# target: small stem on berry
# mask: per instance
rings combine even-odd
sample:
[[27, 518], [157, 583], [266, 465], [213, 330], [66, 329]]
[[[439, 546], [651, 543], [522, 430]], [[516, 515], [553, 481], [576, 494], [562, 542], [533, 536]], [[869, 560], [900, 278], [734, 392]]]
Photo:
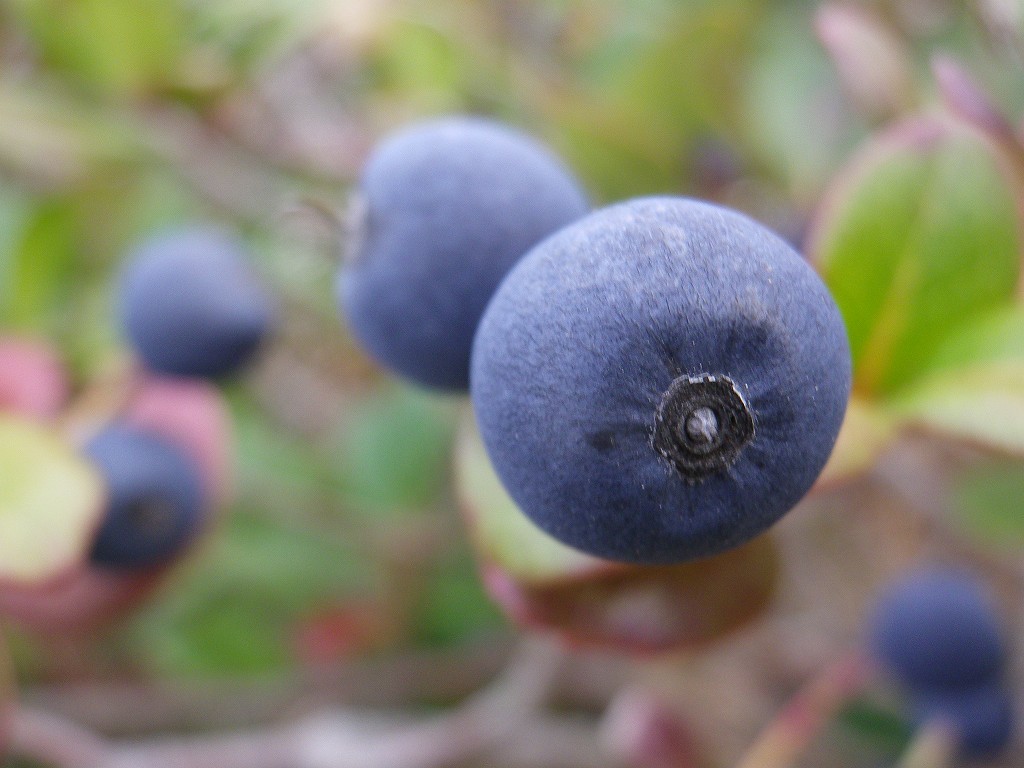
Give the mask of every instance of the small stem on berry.
[[664, 394], [655, 419], [654, 448], [674, 465], [677, 470], [688, 482], [695, 483], [714, 473], [728, 468], [754, 436], [754, 419], [747, 404], [733, 381], [726, 376], [714, 375], [684, 376], [674, 380]]

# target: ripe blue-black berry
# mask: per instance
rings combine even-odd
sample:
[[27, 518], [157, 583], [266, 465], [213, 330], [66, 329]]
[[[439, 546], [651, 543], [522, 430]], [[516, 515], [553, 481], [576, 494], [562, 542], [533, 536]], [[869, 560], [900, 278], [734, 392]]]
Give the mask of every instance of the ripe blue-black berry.
[[531, 138], [494, 122], [478, 118], [456, 117], [419, 123], [384, 141], [369, 158], [353, 201], [349, 249], [337, 282], [338, 301], [355, 337], [381, 364], [422, 385], [453, 390], [467, 389], [470, 349], [479, 318], [499, 282], [516, 261], [539, 240], [588, 212], [588, 201], [569, 171], [552, 153]]
[[652, 563], [688, 560], [721, 552], [761, 533], [798, 502], [814, 482], [830, 454], [846, 409], [850, 386], [850, 358], [844, 326], [830, 294], [806, 262], [781, 239], [742, 214], [700, 202], [675, 198], [648, 198], [626, 202], [593, 213], [539, 244], [507, 276], [484, 314], [474, 343], [471, 394], [481, 433], [498, 474], [521, 509], [543, 529], [571, 546], [608, 559]]
[[880, 600], [870, 621], [870, 645], [873, 655], [902, 683], [913, 691], [966, 689], [988, 684], [999, 678], [1005, 661], [1006, 653], [995, 608], [983, 589], [969, 573], [949, 568], [929, 568], [915, 571], [890, 587]]
[[1013, 734], [1014, 706], [1011, 696], [1003, 686], [990, 684], [966, 690], [950, 692], [932, 692], [916, 696], [913, 708], [915, 721], [921, 726], [941, 719], [954, 729], [960, 753], [965, 757], [980, 758], [995, 756], [1005, 748]]
[[162, 374], [215, 378], [233, 373], [248, 361], [273, 327], [275, 314], [273, 303], [248, 266], [245, 248], [240, 241], [228, 233], [212, 227], [196, 227], [169, 231], [148, 240], [134, 251], [123, 272], [119, 296], [121, 320], [130, 340], [149, 369]]
[[201, 526], [204, 510], [202, 478], [196, 465], [178, 447], [159, 437], [129, 426], [114, 424], [103, 430], [86, 445], [84, 453], [97, 467], [107, 486], [108, 502], [104, 517], [90, 556], [92, 563], [111, 568], [139, 568], [163, 563], [180, 551], [194, 536]]

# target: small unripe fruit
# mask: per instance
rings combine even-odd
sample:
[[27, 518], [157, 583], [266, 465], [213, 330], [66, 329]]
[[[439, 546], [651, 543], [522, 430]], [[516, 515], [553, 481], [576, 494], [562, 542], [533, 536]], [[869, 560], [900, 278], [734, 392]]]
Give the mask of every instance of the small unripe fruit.
[[120, 317], [130, 341], [149, 369], [161, 374], [214, 378], [232, 374], [249, 361], [274, 325], [275, 310], [272, 301], [248, 265], [245, 249], [238, 239], [216, 228], [193, 227], [170, 231], [150, 239], [135, 250], [122, 275], [119, 297]]
[[743, 543], [768, 528], [804, 496], [828, 459], [844, 415], [850, 388], [850, 356], [842, 319], [826, 288], [806, 262], [775, 234], [739, 213], [688, 199], [647, 197], [599, 210], [540, 243], [508, 274], [484, 314], [474, 343], [471, 393], [482, 436], [496, 470], [515, 502], [544, 530], [573, 547], [608, 559], [652, 563], [680, 561], [712, 555]]
[[543, 146], [527, 136], [500, 124], [479, 118], [455, 117], [419, 123], [385, 140], [369, 158], [353, 201], [353, 230], [346, 261], [338, 276], [337, 291], [341, 308], [356, 339], [383, 365], [420, 385], [451, 390], [466, 390], [472, 339], [485, 305], [508, 270], [539, 240], [588, 212], [587, 199], [567, 168]]

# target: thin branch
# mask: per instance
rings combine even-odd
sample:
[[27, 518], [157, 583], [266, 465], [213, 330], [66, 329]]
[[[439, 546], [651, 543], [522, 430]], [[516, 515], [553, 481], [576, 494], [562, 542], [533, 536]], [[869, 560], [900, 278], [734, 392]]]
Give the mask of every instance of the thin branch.
[[23, 706], [12, 714], [14, 752], [60, 768], [292, 768], [438, 768], [459, 763], [506, 741], [529, 721], [545, 699], [563, 654], [549, 640], [535, 637], [526, 639], [501, 677], [451, 712], [430, 718], [412, 719], [335, 708], [316, 712], [286, 726], [232, 734], [112, 743], [60, 718]]
[[956, 747], [956, 742], [954, 735], [945, 723], [937, 722], [923, 726], [917, 733], [898, 764], [897, 768], [952, 768]]
[[414, 651], [386, 658], [311, 669], [299, 674], [261, 680], [209, 680], [173, 683], [91, 682], [30, 687], [21, 692], [21, 700], [31, 706], [58, 714], [104, 733], [127, 736], [158, 732], [176, 732], [240, 728], [268, 724], [282, 717], [333, 703], [353, 707], [394, 708], [422, 702], [444, 703], [462, 699], [500, 673], [511, 657], [512, 643], [505, 636], [496, 636], [483, 643], [442, 651]]
[[110, 747], [103, 740], [91, 732], [57, 716], [17, 706], [12, 708], [8, 718], [9, 734], [9, 752], [29, 756], [40, 762], [68, 768], [91, 768], [99, 763]]
[[[190, 683], [84, 683], [29, 687], [19, 697], [27, 705], [63, 716], [103, 733], [128, 737], [147, 733], [221, 730], [259, 726], [332, 703], [346, 707], [392, 709], [425, 702], [435, 704], [458, 701], [485, 685], [509, 663], [512, 647], [509, 636], [491, 636], [487, 641], [450, 650], [419, 650], [391, 657], [313, 669], [297, 675], [259, 681], [198, 681]], [[628, 659], [611, 654], [574, 653], [563, 661], [553, 683], [552, 699], [560, 706], [599, 710], [630, 677]]]
[[850, 656], [831, 666], [809, 683], [780, 711], [738, 763], [736, 768], [789, 768], [797, 762], [819, 732], [852, 697], [864, 688], [869, 679], [869, 664], [860, 656]]

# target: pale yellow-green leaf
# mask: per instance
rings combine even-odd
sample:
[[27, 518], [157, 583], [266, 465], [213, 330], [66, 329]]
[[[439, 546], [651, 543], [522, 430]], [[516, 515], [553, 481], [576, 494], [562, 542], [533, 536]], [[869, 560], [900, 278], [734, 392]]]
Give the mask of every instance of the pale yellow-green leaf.
[[104, 485], [96, 470], [47, 427], [15, 417], [0, 414], [0, 582], [40, 583], [59, 576], [84, 559], [100, 518], [105, 498]]
[[1003, 361], [949, 371], [929, 379], [894, 404], [893, 413], [907, 422], [950, 437], [978, 444], [1015, 455], [1024, 456], [1024, 361]]

